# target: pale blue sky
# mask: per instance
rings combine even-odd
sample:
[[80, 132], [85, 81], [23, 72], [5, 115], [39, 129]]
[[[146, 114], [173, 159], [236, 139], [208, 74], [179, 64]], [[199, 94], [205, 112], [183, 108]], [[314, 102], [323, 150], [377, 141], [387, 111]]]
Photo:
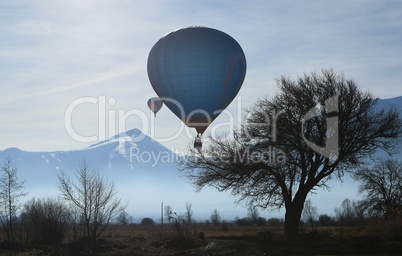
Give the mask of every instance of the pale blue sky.
[[[376, 97], [389, 98], [402, 95], [402, 1], [396, 1], [220, 1], [111, 1], [87, 0], [65, 1], [11, 1], [1, 0], [0, 5], [0, 118], [0, 151], [10, 147], [18, 147], [24, 150], [43, 151], [77, 149], [93, 144], [75, 141], [65, 129], [65, 111], [72, 102], [83, 97], [112, 99], [112, 105], [106, 103], [105, 119], [113, 121], [106, 123], [102, 137], [110, 137], [120, 130], [138, 128], [160, 140], [173, 137], [181, 123], [165, 106], [158, 114], [153, 134], [148, 125], [140, 122], [140, 116], [134, 115], [128, 118], [124, 128], [114, 123], [113, 113], [118, 117], [118, 110], [124, 111], [137, 110], [143, 112], [145, 117], [150, 120], [151, 116], [146, 104], [148, 98], [155, 96], [147, 77], [146, 64], [149, 51], [159, 38], [170, 31], [189, 26], [200, 25], [219, 29], [234, 37], [242, 46], [246, 56], [248, 68], [246, 78], [238, 97], [228, 108], [233, 115], [235, 125], [239, 120], [239, 109], [249, 107], [255, 100], [264, 95], [271, 96], [277, 92], [275, 79], [281, 75], [295, 76], [329, 67], [356, 80], [362, 89], [371, 91]], [[77, 133], [83, 136], [98, 135], [98, 105], [88, 103], [79, 105], [72, 114], [72, 125]], [[192, 138], [184, 133], [162, 144], [183, 151], [192, 142]], [[215, 120], [214, 126], [229, 122], [229, 115], [223, 115]], [[108, 128], [111, 122], [115, 132]], [[214, 131], [226, 129], [217, 127]]]

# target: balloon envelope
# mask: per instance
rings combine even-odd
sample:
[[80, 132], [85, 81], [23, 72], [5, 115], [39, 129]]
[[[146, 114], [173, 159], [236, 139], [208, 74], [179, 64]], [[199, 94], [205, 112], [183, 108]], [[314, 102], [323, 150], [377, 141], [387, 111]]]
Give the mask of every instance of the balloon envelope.
[[148, 100], [147, 104], [150, 110], [156, 115], [157, 112], [162, 108], [163, 104], [162, 100], [161, 99], [157, 97], [153, 97]]
[[218, 30], [204, 27], [190, 27], [171, 32], [160, 39], [152, 48], [149, 55], [147, 69], [150, 82], [157, 94], [171, 111], [184, 122], [187, 126], [196, 128], [199, 133], [203, 133], [210, 123], [227, 107], [237, 94], [244, 80], [246, 72], [246, 61], [244, 53], [239, 44], [231, 37], [225, 33]]

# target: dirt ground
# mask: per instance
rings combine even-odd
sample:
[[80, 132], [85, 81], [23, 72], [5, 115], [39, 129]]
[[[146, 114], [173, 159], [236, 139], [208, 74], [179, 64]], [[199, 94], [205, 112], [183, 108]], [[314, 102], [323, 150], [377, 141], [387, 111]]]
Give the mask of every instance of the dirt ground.
[[290, 243], [283, 237], [282, 228], [256, 227], [239, 227], [235, 225], [229, 225], [223, 228], [212, 226], [195, 226], [185, 232], [185, 236], [177, 236], [170, 227], [151, 226], [146, 228], [138, 226], [114, 226], [105, 231], [100, 238], [95, 252], [88, 252], [80, 241], [67, 241], [61, 245], [55, 246], [13, 245], [2, 244], [0, 248], [0, 255], [22, 255], [27, 256], [46, 255], [120, 255], [186, 255], [203, 256], [212, 255], [216, 256], [225, 255], [231, 256], [258, 255], [402, 255], [402, 236], [381, 236], [365, 233], [364, 229], [348, 228], [320, 228], [315, 231], [303, 228], [299, 239]]

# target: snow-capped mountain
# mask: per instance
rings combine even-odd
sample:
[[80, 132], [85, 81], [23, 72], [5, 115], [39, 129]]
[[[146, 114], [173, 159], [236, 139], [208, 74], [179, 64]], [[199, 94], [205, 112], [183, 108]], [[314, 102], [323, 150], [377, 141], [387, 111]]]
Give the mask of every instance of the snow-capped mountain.
[[0, 152], [0, 159], [10, 157], [19, 169], [27, 177], [27, 182], [39, 184], [45, 180], [48, 182], [49, 178], [62, 171], [68, 173], [72, 173], [76, 169], [85, 161], [93, 168], [98, 170], [107, 177], [117, 181], [121, 179], [124, 180], [126, 175], [145, 178], [155, 176], [168, 178], [177, 177], [176, 163], [179, 156], [162, 145], [144, 134], [136, 128], [120, 134], [116, 135], [105, 141], [100, 142], [83, 149], [66, 151], [42, 152], [31, 152], [25, 151], [15, 148], [10, 148]]
[[25, 187], [29, 194], [26, 199], [35, 197], [58, 196], [58, 182], [57, 175], [63, 172], [72, 178], [75, 178], [75, 170], [85, 161], [109, 181], [113, 181], [123, 201], [128, 202], [128, 213], [137, 218], [149, 216], [158, 221], [161, 203], [172, 206], [176, 212], [184, 212], [186, 202], [192, 203], [196, 218], [206, 218], [216, 207], [228, 216], [234, 217], [237, 212], [244, 210], [240, 208], [235, 209], [234, 198], [227, 193], [220, 193], [213, 189], [205, 188], [201, 193], [196, 193], [193, 188], [178, 170], [178, 162], [181, 157], [137, 129], [132, 129], [95, 144], [83, 149], [64, 151], [42, 152], [30, 152], [21, 150], [17, 148], [9, 148], [0, 152], [0, 161], [3, 165], [5, 157], [10, 157], [18, 169], [19, 178], [25, 181]]
[[[102, 170], [114, 169], [118, 168], [135, 170], [147, 167], [152, 167], [159, 168], [156, 162], [161, 156], [168, 155], [174, 158], [175, 154], [165, 147], [152, 139], [137, 129], [133, 129], [123, 133], [116, 135], [105, 141], [101, 141], [86, 148], [78, 150], [63, 151], [45, 152], [29, 152], [20, 150], [16, 148], [10, 148], [0, 152], [0, 157], [10, 156], [20, 167], [25, 167], [30, 170], [36, 172], [42, 169], [51, 170], [66, 170], [77, 167], [78, 164], [84, 160], [88, 162], [93, 167]], [[174, 161], [169, 162], [174, 164]]]

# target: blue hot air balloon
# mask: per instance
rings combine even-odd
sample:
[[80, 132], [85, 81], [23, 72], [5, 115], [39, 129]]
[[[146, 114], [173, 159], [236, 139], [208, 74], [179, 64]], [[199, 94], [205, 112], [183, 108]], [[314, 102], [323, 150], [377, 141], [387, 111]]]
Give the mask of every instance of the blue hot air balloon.
[[163, 104], [162, 100], [160, 98], [156, 97], [153, 97], [148, 100], [147, 104], [150, 110], [154, 113], [154, 114], [156, 118], [156, 113], [162, 108]]
[[244, 53], [241, 47], [232, 37], [225, 33], [215, 29], [204, 27], [189, 27], [171, 32], [160, 39], [152, 48], [149, 54], [147, 69], [150, 82], [157, 94], [169, 109], [188, 126], [196, 129], [199, 135], [203, 133], [214, 119], [230, 104], [240, 89], [246, 75], [246, 61]]

